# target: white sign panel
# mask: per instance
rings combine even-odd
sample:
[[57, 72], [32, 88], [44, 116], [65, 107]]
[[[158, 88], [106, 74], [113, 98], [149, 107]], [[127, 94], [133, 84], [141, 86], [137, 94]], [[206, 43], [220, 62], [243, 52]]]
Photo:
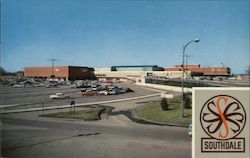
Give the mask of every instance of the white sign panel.
[[192, 158], [249, 158], [250, 156], [249, 152], [250, 148], [250, 139], [249, 135], [250, 129], [250, 89], [249, 87], [243, 88], [235, 88], [230, 87], [226, 88], [193, 88], [193, 110], [192, 112], [193, 116], [192, 125], [193, 129], [192, 148]]

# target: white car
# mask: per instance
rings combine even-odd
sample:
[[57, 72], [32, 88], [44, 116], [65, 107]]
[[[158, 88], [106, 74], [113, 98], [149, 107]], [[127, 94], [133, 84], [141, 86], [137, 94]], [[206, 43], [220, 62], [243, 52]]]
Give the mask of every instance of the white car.
[[113, 86], [108, 86], [109, 91], [113, 90], [115, 87]]
[[54, 95], [50, 95], [49, 98], [52, 99], [62, 99], [69, 98], [69, 96], [64, 94], [65, 93], [57, 93]]
[[192, 124], [190, 124], [188, 128], [188, 134], [191, 138], [192, 136]]
[[108, 92], [105, 90], [103, 90], [98, 92], [100, 93], [98, 94], [103, 95], [108, 95]]
[[91, 90], [93, 91], [97, 91], [99, 89], [96, 87], [92, 87]]
[[114, 90], [109, 90], [108, 93], [108, 95], [114, 95], [118, 94], [118, 92]]
[[12, 86], [16, 88], [24, 87], [24, 85], [22, 84], [16, 84]]

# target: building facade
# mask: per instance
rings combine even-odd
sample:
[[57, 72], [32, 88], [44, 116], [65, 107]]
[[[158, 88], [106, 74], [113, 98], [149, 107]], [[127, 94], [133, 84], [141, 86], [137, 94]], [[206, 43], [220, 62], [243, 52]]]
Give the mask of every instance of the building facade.
[[[163, 71], [164, 69], [155, 65], [141, 65], [137, 66], [114, 66], [103, 68], [95, 68], [95, 73], [96, 77], [102, 80], [118, 80], [123, 81], [127, 80], [134, 81], [138, 78], [151, 77], [149, 76], [156, 77], [175, 78], [181, 78], [182, 76], [182, 72], [180, 71], [173, 71], [167, 72], [169, 71]], [[186, 78], [190, 76], [190, 71], [186, 71], [188, 72], [184, 74]]]
[[164, 71], [164, 68], [160, 67], [159, 67], [156, 65], [136, 65], [132, 66], [111, 66], [111, 71]]
[[[229, 76], [231, 72], [231, 69], [228, 67], [202, 67], [198, 64], [192, 64], [188, 65], [184, 65], [184, 70], [186, 71], [190, 71], [192, 76]], [[182, 65], [175, 65], [175, 67], [171, 68], [165, 68], [165, 71], [182, 71]]]
[[30, 78], [41, 78], [45, 79], [50, 78], [54, 78], [66, 80], [78, 80], [89, 79], [93, 79], [95, 78], [94, 73], [94, 69], [92, 68], [87, 67], [69, 66], [56, 66], [54, 67], [25, 67], [24, 70], [24, 76]]

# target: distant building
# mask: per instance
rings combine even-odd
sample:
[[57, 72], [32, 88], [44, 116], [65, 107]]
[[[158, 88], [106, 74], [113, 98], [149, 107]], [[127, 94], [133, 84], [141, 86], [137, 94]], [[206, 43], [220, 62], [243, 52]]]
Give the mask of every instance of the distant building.
[[[156, 65], [138, 65], [134, 66], [114, 66], [102, 68], [95, 68], [95, 72], [96, 77], [102, 80], [116, 80], [125, 81], [129, 80], [132, 81], [136, 81], [137, 78], [149, 77], [152, 76], [157, 77], [176, 78], [181, 78], [182, 74], [182, 72], [178, 71], [173, 72], [175, 71], [168, 72], [164, 71], [164, 68], [160, 67], [159, 67]], [[189, 72], [184, 75], [186, 76], [190, 75], [190, 72]]]
[[[202, 67], [198, 64], [192, 64], [188, 65], [184, 65], [184, 70], [186, 71], [190, 71], [192, 76], [229, 76], [231, 72], [231, 69], [228, 67]], [[165, 68], [165, 71], [182, 71], [182, 65], [176, 65], [175, 67], [171, 68]]]
[[231, 69], [227, 67], [207, 67], [203, 68], [203, 74], [206, 76], [229, 76], [231, 72]]
[[50, 78], [54, 78], [66, 80], [78, 80], [87, 79], [91, 79], [95, 78], [94, 73], [94, 69], [92, 68], [87, 67], [71, 66], [56, 66], [54, 67], [25, 67], [24, 70], [24, 76], [30, 78], [41, 78], [45, 79]]
[[156, 65], [136, 65], [132, 66], [111, 66], [111, 71], [164, 71], [164, 68], [160, 67], [159, 67]]

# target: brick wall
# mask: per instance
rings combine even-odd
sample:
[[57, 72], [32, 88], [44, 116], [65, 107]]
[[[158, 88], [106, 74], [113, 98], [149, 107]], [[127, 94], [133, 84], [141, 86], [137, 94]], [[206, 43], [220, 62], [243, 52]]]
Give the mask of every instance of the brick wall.
[[[94, 77], [93, 69], [91, 68], [85, 67], [67, 66], [55, 66], [54, 69], [53, 73], [56, 79], [57, 78], [61, 78], [65, 79], [67, 78], [70, 80], [89, 79], [93, 79]], [[25, 68], [24, 69], [24, 76], [27, 77], [33, 77], [46, 78], [50, 78], [52, 74], [52, 67], [27, 67]]]
[[218, 75], [218, 76], [220, 75], [224, 76], [225, 75], [229, 75], [230, 73], [230, 68], [226, 67], [213, 67], [209, 68], [211, 67], [209, 67], [203, 68], [204, 72], [203, 70], [204, 75]]
[[[24, 76], [27, 77], [44, 77], [46, 78], [51, 77], [52, 74], [52, 67], [27, 67], [25, 68], [24, 69]], [[69, 70], [68, 66], [55, 66], [54, 69], [54, 73], [55, 77], [68, 78], [69, 74], [68, 73], [68, 68]]]
[[[194, 65], [185, 65], [184, 69], [185, 69], [192, 72], [192, 73], [201, 75], [216, 76], [225, 76], [230, 75], [231, 71], [230, 73], [230, 68], [228, 67], [200, 67], [200, 65], [196, 64], [192, 64]], [[175, 67], [171, 68], [165, 68], [165, 71], [182, 71], [182, 67], [181, 66], [183, 65], [176, 65]]]

